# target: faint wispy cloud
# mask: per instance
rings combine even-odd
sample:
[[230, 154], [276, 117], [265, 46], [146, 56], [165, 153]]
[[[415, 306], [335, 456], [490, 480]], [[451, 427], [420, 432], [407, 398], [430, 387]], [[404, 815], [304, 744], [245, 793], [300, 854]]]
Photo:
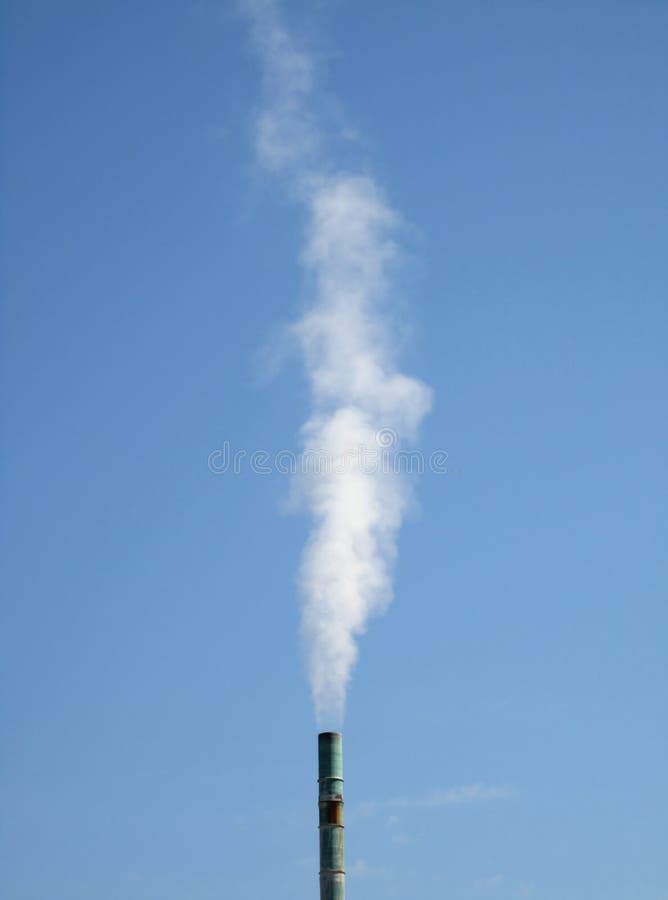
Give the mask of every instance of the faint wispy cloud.
[[355, 877], [379, 877], [388, 875], [388, 871], [385, 867], [379, 866], [371, 866], [366, 860], [359, 858], [351, 866], [347, 868], [347, 875]]
[[491, 876], [479, 879], [476, 883], [476, 887], [486, 890], [493, 890], [499, 887], [504, 880], [504, 876], [500, 872]]
[[514, 795], [514, 789], [507, 785], [487, 785], [483, 783], [457, 786], [446, 789], [437, 789], [422, 797], [396, 797], [381, 801], [368, 801], [361, 803], [357, 809], [358, 813], [362, 815], [371, 815], [386, 809], [435, 808], [468, 804], [489, 801], [507, 799]]
[[399, 845], [405, 845], [414, 843], [416, 838], [402, 830], [398, 830], [400, 827], [400, 817], [394, 813], [388, 816], [386, 823], [386, 827], [390, 833], [390, 839], [392, 843]]
[[416, 843], [418, 839], [414, 836], [410, 834], [404, 833], [397, 833], [392, 835], [391, 840], [392, 843], [397, 845], [404, 846]]

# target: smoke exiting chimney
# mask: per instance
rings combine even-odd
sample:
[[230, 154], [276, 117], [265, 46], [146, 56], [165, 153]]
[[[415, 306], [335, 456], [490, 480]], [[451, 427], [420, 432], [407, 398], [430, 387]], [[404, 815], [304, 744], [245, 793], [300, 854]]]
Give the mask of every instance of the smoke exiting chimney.
[[320, 854], [320, 900], [345, 900], [343, 802], [342, 734], [337, 732], [323, 732], [318, 735], [319, 783], [319, 832]]
[[303, 599], [302, 630], [317, 721], [324, 727], [342, 726], [347, 689], [358, 654], [358, 641], [372, 617], [385, 611], [392, 599], [392, 570], [399, 528], [410, 504], [412, 481], [395, 454], [415, 437], [421, 421], [431, 405], [431, 389], [397, 369], [397, 357], [405, 340], [395, 327], [404, 317], [392, 314], [392, 277], [401, 258], [397, 238], [406, 230], [399, 215], [389, 205], [364, 161], [358, 174], [349, 168], [350, 145], [340, 162], [332, 152], [344, 147], [339, 136], [328, 151], [328, 138], [340, 130], [336, 122], [320, 119], [320, 111], [332, 107], [329, 99], [323, 102], [316, 85], [316, 61], [298, 45], [283, 21], [281, 0], [238, 0], [251, 22], [254, 40], [264, 67], [264, 98], [256, 122], [256, 148], [261, 166], [281, 179], [290, 197], [303, 206], [305, 234], [300, 258], [307, 277], [309, 302], [288, 330], [289, 345], [301, 349], [312, 400], [311, 411], [302, 428], [302, 455], [293, 495], [312, 513], [313, 527], [303, 555], [299, 582]]

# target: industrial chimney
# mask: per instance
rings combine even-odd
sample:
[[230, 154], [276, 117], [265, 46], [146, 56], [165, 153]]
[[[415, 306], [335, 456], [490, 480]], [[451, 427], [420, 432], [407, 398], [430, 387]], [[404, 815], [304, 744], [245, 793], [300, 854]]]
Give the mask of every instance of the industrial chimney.
[[343, 803], [342, 734], [335, 732], [322, 732], [318, 736], [319, 777], [319, 831], [320, 853], [320, 900], [345, 900]]

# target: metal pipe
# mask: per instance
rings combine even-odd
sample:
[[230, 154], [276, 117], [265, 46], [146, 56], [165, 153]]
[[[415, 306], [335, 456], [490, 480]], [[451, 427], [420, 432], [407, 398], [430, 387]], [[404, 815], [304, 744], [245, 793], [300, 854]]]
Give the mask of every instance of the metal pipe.
[[319, 782], [319, 832], [320, 854], [320, 900], [345, 900], [344, 844], [343, 801], [342, 734], [335, 732], [323, 732], [318, 735]]

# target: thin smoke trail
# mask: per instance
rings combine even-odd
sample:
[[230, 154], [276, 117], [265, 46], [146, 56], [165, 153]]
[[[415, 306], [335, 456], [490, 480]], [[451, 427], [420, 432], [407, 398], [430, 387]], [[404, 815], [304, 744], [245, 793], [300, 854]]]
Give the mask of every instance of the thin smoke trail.
[[292, 329], [302, 353], [312, 397], [312, 411], [301, 433], [304, 454], [322, 450], [339, 465], [304, 478], [299, 488], [314, 524], [303, 555], [300, 577], [303, 604], [302, 625], [316, 715], [321, 725], [339, 725], [344, 713], [346, 691], [358, 654], [357, 641], [371, 617], [384, 611], [392, 599], [391, 568], [396, 555], [396, 538], [410, 498], [410, 484], [395, 471], [374, 471], [360, 458], [359, 449], [377, 448], [385, 434], [399, 442], [415, 438], [419, 424], [431, 405], [431, 390], [424, 384], [397, 371], [395, 360], [397, 340], [388, 309], [391, 272], [398, 254], [395, 237], [400, 221], [371, 176], [337, 168], [326, 151], [324, 133], [315, 116], [313, 60], [294, 44], [273, 0], [247, 0], [241, 5], [249, 18], [264, 74], [264, 102], [256, 121], [256, 147], [259, 164], [276, 175], [305, 210], [307, 220], [301, 261], [312, 289], [313, 301]]

